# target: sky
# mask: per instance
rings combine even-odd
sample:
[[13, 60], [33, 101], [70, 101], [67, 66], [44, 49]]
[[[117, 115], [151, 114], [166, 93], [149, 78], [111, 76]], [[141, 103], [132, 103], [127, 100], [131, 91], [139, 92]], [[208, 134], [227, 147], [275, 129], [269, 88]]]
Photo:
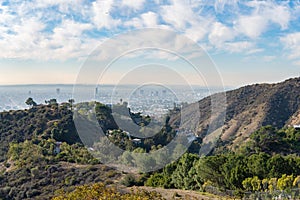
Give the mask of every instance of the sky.
[[[125, 34], [146, 28], [152, 28], [172, 31], [181, 36], [185, 37], [201, 47], [213, 64], [225, 86], [240, 86], [254, 83], [271, 82], [278, 82], [288, 78], [300, 76], [300, 0], [267, 1], [209, 0], [97, 0], [90, 1], [84, 0], [13, 0], [9, 1], [0, 0], [0, 85], [21, 84], [72, 84], [76, 83], [81, 70], [95, 50], [103, 48], [103, 44], [113, 38], [118, 39]], [[108, 73], [101, 83], [106, 84], [114, 84], [123, 81], [119, 80], [130, 66], [137, 67], [136, 63], [142, 63], [134, 60], [132, 55], [128, 54], [130, 59], [125, 58]], [[165, 52], [158, 50], [154, 60], [144, 60], [145, 64], [155, 62], [166, 65], [165, 60], [173, 60], [168, 56], [162, 56]], [[178, 59], [168, 65], [180, 67], [179, 73], [188, 73], [188, 68]], [[206, 81], [198, 81], [191, 71], [189, 78], [192, 84], [200, 84]], [[149, 37], [153, 39], [163, 36], [159, 30]], [[163, 43], [172, 42], [176, 37], [164, 37]], [[103, 55], [111, 53], [113, 58], [121, 55], [114, 54], [114, 50], [104, 51]], [[131, 38], [128, 42], [129, 48], [138, 38]], [[207, 81], [214, 85], [219, 85], [221, 82]], [[113, 46], [119, 54], [120, 46]], [[212, 65], [207, 65], [207, 71], [211, 70]], [[170, 82], [177, 82], [170, 77]], [[179, 49], [172, 49], [175, 53]], [[207, 74], [206, 79], [211, 79]], [[140, 76], [145, 78], [145, 74]], [[146, 70], [148, 74], [152, 73]]]

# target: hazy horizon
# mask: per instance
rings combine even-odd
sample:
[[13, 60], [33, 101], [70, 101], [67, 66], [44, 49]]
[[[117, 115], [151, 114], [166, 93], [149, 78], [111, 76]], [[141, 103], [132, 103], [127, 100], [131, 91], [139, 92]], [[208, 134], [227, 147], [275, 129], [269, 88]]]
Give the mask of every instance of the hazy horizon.
[[[135, 83], [118, 84], [108, 83], [101, 84], [85, 83], [87, 84], [81, 83], [20, 83], [18, 84], [0, 84], [0, 86], [32, 86], [47, 85], [51, 85], [56, 86], [54, 85], [60, 86], [58, 85], [67, 86], [81, 85], [94, 86], [99, 86], [97, 87], [104, 86], [136, 86], [140, 85], [138, 83], [134, 84]], [[300, 77], [300, 75], [296, 76], [292, 76], [281, 79], [276, 80], [272, 81], [269, 81], [251, 82], [239, 85], [211, 85], [208, 87], [216, 87], [233, 88], [242, 87], [247, 85], [258, 84], [265, 84], [263, 83], [270, 84], [279, 83], [289, 79], [294, 78]], [[184, 86], [188, 87], [188, 85], [165, 84], [167, 85], [165, 86]], [[207, 87], [207, 85], [202, 85], [190, 84], [190, 86], [201, 87]]]

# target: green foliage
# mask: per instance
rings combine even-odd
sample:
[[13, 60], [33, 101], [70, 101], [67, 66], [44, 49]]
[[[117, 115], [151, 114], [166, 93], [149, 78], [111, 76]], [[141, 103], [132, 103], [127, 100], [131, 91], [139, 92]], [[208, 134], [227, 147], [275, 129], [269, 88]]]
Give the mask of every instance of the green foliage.
[[199, 160], [199, 164], [197, 166], [197, 175], [204, 181], [208, 181], [212, 182], [215, 186], [222, 187], [224, 187], [225, 183], [224, 181], [223, 170], [222, 166], [226, 161], [226, 156], [222, 155], [218, 155], [220, 156], [213, 156], [205, 157]]
[[254, 191], [260, 191], [261, 189], [261, 180], [256, 176], [254, 176], [251, 180], [251, 184], [253, 192]]
[[135, 176], [131, 174], [128, 174], [122, 179], [121, 184], [125, 185], [126, 187], [130, 187], [136, 185], [136, 180]]
[[148, 186], [186, 189], [196, 189], [205, 190], [204, 183], [210, 183], [210, 185], [221, 189], [226, 189], [239, 191], [243, 190], [250, 191], [273, 191], [278, 189], [283, 190], [289, 190], [293, 187], [299, 187], [299, 180], [290, 176], [284, 175], [287, 171], [291, 174], [297, 174], [300, 169], [300, 158], [296, 156], [283, 156], [276, 154], [272, 156], [265, 153], [252, 154], [251, 156], [240, 154], [224, 154], [204, 157], [199, 159], [196, 155], [186, 154], [179, 160], [171, 165], [167, 165], [160, 173], [155, 173], [148, 179], [146, 183]]
[[245, 154], [250, 154], [255, 153], [264, 152], [268, 154], [292, 154], [300, 152], [300, 131], [295, 129], [292, 127], [277, 129], [271, 126], [264, 126], [250, 135], [251, 140], [247, 142], [240, 147], [238, 151]]
[[51, 99], [49, 100], [45, 100], [45, 103], [52, 106], [57, 106], [58, 104], [56, 99]]
[[299, 175], [294, 179], [293, 183], [293, 187], [300, 188], [300, 175]]
[[26, 140], [25, 142], [19, 143], [11, 143], [8, 153], [8, 158], [12, 160], [17, 167], [33, 166], [37, 166], [45, 164], [50, 164], [55, 163], [61, 161], [71, 162], [81, 164], [97, 164], [98, 162], [87, 150], [86, 148], [79, 144], [70, 145], [66, 143], [62, 143], [60, 146], [60, 153], [57, 154], [53, 151], [56, 144], [55, 140], [49, 139], [48, 140], [34, 141], [30, 141]]
[[122, 193], [118, 192], [115, 188], [110, 187], [106, 187], [104, 184], [98, 183], [97, 184], [80, 186], [76, 187], [74, 191], [70, 192], [65, 192], [61, 191], [62, 194], [59, 195], [53, 198], [53, 200], [75, 200], [73, 199], [80, 200], [117, 200], [115, 199], [122, 200], [163, 200], [164, 198], [158, 193], [154, 192], [150, 192], [143, 190], [132, 191], [129, 193]]
[[73, 120], [72, 112], [68, 108], [64, 106], [55, 106], [55, 107], [43, 105], [37, 105], [32, 108], [27, 110], [21, 110], [5, 112], [0, 113], [0, 133], [1, 131], [0, 140], [0, 161], [4, 161], [9, 148], [9, 144], [12, 142], [17, 143], [24, 142], [25, 140], [44, 139], [46, 140], [52, 137], [60, 141], [65, 142], [69, 144], [80, 143], [81, 141], [77, 133]]
[[198, 161], [199, 157], [193, 154], [184, 154], [179, 160], [176, 168], [172, 174], [171, 178], [172, 180], [172, 182], [176, 188], [183, 189], [195, 189], [194, 186], [195, 185], [193, 178], [195, 175], [195, 171], [191, 171], [192, 168], [193, 170], [194, 163]]
[[242, 180], [243, 180], [247, 177], [249, 173], [248, 174], [247, 162], [244, 156], [243, 155], [239, 155], [229, 154], [227, 157], [226, 162], [223, 164], [222, 169], [222, 174], [224, 178], [224, 183], [226, 188], [234, 189], [238, 189], [242, 188]]
[[294, 180], [293, 175], [289, 175], [283, 174], [281, 178], [278, 179], [277, 185], [278, 189], [283, 191], [284, 190], [290, 190], [292, 188], [293, 182]]
[[37, 106], [37, 103], [32, 99], [34, 98], [29, 97], [25, 102], [27, 105], [32, 106]]
[[165, 178], [163, 174], [157, 173], [155, 173], [149, 177], [145, 183], [146, 186], [157, 187], [163, 187], [165, 183]]
[[244, 189], [247, 191], [253, 191], [253, 188], [251, 182], [252, 182], [252, 178], [250, 177], [246, 178], [245, 180], [243, 180], [242, 184]]
[[270, 158], [271, 157], [267, 154], [262, 152], [257, 154], [252, 154], [252, 155], [248, 157], [247, 168], [249, 169], [249, 173], [253, 175], [253, 176], [257, 176], [262, 179], [262, 178], [267, 177], [268, 177], [270, 167], [267, 167], [267, 163]]
[[26, 140], [25, 142], [17, 144], [18, 143], [11, 143], [10, 146], [8, 153], [8, 157], [13, 161], [17, 167], [23, 167], [28, 166], [26, 165], [34, 166], [43, 162], [46, 162], [47, 159], [46, 158], [43, 154], [42, 152], [42, 148], [39, 146], [34, 144], [30, 141]]

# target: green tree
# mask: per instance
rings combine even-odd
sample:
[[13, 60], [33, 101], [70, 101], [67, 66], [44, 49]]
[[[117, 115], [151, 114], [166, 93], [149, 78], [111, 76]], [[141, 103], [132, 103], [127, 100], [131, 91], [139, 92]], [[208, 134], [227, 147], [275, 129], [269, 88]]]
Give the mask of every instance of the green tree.
[[269, 171], [268, 175], [270, 178], [273, 177], [279, 178], [282, 174], [284, 174], [287, 169], [286, 162], [284, 158], [280, 155], [277, 154], [268, 159], [267, 163], [267, 167]]
[[196, 174], [195, 175], [195, 171], [190, 171], [194, 166], [196, 161], [198, 161], [198, 156], [194, 154], [185, 153], [180, 159], [175, 170], [172, 175], [172, 182], [176, 188], [185, 189], [194, 189], [195, 184], [193, 178]]
[[199, 164], [195, 165], [199, 168], [197, 168], [197, 173], [200, 178], [204, 181], [208, 181], [212, 182], [215, 186], [217, 186], [221, 188], [224, 188], [225, 184], [224, 180], [223, 165], [226, 161], [226, 156], [222, 155], [217, 155], [219, 156], [210, 156], [202, 158], [199, 160]]
[[31, 107], [37, 106], [37, 103], [32, 99], [34, 98], [29, 97], [25, 102], [28, 106], [33, 106]]
[[227, 157], [226, 161], [223, 165], [222, 168], [222, 172], [224, 179], [224, 181], [226, 188], [233, 189], [238, 189], [243, 187], [242, 182], [248, 175], [247, 166], [244, 160], [244, 156], [240, 155], [229, 154]]
[[253, 154], [248, 158], [247, 163], [247, 167], [249, 170], [251, 175], [253, 176], [257, 176], [261, 179], [266, 178], [269, 172], [269, 170], [267, 167], [267, 162], [270, 158], [271, 157], [267, 154], [263, 152], [262, 152], [258, 154]]
[[57, 102], [57, 100], [55, 99], [51, 99], [49, 100], [45, 100], [45, 103], [49, 105], [58, 105]]
[[75, 102], [75, 100], [73, 99], [69, 99], [68, 101], [70, 105], [71, 109], [72, 111], [73, 109], [73, 105]]

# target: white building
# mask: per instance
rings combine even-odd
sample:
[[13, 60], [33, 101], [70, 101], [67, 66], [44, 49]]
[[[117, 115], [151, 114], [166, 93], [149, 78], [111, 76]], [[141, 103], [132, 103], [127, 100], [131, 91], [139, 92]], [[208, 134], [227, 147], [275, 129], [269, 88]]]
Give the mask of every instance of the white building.
[[294, 128], [298, 130], [300, 130], [300, 125], [293, 125]]

